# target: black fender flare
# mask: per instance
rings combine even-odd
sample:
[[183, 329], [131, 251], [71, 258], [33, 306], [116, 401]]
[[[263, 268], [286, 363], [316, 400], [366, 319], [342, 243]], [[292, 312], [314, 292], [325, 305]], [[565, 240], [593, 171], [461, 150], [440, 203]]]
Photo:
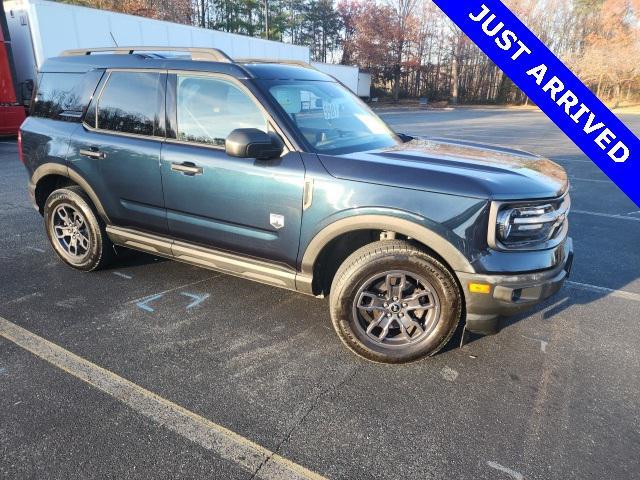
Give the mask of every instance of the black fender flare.
[[298, 289], [307, 293], [311, 293], [315, 262], [324, 248], [333, 240], [343, 234], [354, 231], [366, 229], [386, 230], [410, 237], [427, 246], [443, 259], [454, 272], [460, 272], [475, 273], [475, 270], [469, 261], [458, 248], [442, 236], [426, 227], [405, 219], [384, 215], [373, 215], [359, 215], [340, 219], [319, 231], [308, 244], [302, 257], [298, 279]]
[[30, 180], [30, 188], [32, 188], [34, 193], [39, 182], [46, 177], [52, 175], [62, 176], [68, 178], [82, 188], [90, 198], [100, 216], [105, 222], [110, 223], [109, 218], [103, 206], [94, 190], [86, 179], [77, 172], [63, 164], [57, 163], [46, 163], [38, 167], [33, 173]]

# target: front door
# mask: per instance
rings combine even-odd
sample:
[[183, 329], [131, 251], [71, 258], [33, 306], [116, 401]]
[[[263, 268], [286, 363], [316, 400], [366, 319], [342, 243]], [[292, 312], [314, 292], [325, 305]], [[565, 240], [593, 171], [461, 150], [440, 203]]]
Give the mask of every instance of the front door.
[[174, 238], [295, 266], [298, 249], [302, 211], [304, 168], [300, 153], [288, 152], [280, 158], [270, 160], [242, 159], [228, 156], [224, 149], [224, 141], [229, 133], [236, 128], [258, 128], [268, 132], [269, 127], [267, 118], [248, 90], [233, 79], [218, 75], [178, 74], [167, 83], [175, 88], [175, 95], [167, 95], [176, 99], [175, 118], [176, 141], [167, 140], [163, 145], [161, 155], [162, 175], [169, 230]]

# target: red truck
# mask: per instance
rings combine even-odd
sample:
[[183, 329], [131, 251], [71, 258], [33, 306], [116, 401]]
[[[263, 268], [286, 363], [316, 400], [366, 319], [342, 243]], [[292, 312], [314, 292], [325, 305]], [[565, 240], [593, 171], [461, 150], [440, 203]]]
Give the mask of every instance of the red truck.
[[16, 94], [16, 78], [10, 46], [10, 38], [4, 9], [0, 0], [0, 136], [10, 136], [17, 135], [20, 126], [24, 120], [26, 115], [25, 107], [19, 103]]

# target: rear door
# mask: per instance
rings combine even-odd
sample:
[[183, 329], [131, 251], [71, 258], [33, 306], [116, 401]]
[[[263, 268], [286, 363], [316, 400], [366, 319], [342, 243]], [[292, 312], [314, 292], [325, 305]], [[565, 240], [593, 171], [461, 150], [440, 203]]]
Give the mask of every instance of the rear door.
[[73, 138], [69, 156], [70, 167], [81, 171], [97, 193], [112, 223], [122, 227], [131, 227], [157, 233], [167, 233], [167, 227], [160, 167], [160, 157], [161, 145], [165, 135], [164, 120], [164, 102], [166, 75], [165, 71], [148, 71], [112, 70], [105, 75], [85, 116], [85, 122]]
[[257, 128], [266, 132], [270, 130], [268, 117], [247, 88], [234, 79], [223, 75], [179, 73], [169, 75], [167, 100], [171, 127], [166, 141], [162, 150], [162, 173], [169, 229], [175, 238], [283, 263], [294, 266], [296, 261], [301, 223], [304, 168], [300, 153], [288, 152], [279, 158], [270, 160], [245, 159], [230, 157], [225, 152], [224, 146], [227, 135], [236, 128]]

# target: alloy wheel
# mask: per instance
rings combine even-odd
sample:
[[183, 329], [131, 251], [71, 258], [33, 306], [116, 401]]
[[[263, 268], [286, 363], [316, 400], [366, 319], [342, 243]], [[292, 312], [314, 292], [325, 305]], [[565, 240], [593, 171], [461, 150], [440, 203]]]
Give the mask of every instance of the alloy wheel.
[[364, 283], [355, 296], [353, 304], [353, 313], [358, 329], [375, 343], [388, 348], [401, 348], [418, 343], [428, 338], [435, 328], [440, 318], [440, 300], [433, 286], [423, 276], [402, 270], [382, 272], [370, 278]]
[[74, 260], [78, 260], [82, 258], [89, 252], [90, 246], [90, 236], [87, 222], [83, 214], [75, 207], [67, 203], [62, 203], [56, 207], [51, 218], [51, 226], [53, 235], [65, 254]]

